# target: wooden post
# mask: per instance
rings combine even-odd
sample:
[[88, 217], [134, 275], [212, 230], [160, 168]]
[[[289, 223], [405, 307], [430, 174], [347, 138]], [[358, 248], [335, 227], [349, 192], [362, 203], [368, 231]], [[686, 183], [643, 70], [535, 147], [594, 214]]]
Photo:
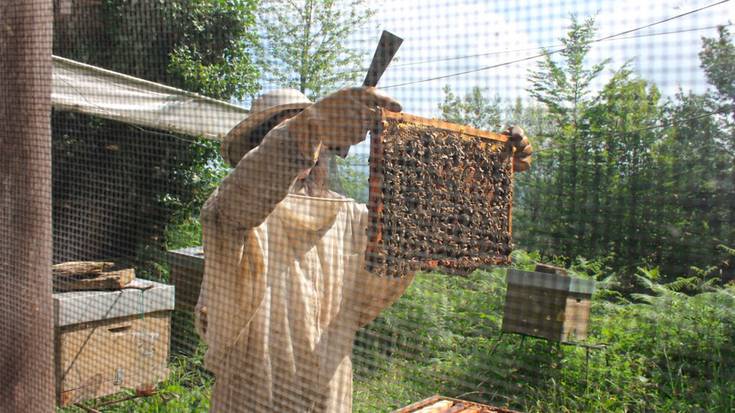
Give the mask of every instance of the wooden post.
[[0, 399], [0, 410], [4, 412], [54, 412], [53, 319], [51, 276], [51, 151], [50, 128], [51, 90], [52, 0], [14, 0], [0, 2], [0, 282]]

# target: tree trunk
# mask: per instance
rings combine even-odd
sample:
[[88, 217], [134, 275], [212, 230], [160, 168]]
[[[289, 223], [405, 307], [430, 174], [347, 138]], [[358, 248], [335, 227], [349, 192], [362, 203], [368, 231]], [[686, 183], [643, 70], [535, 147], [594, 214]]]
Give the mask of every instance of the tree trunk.
[[301, 58], [299, 70], [299, 89], [302, 93], [306, 93], [309, 70], [309, 63], [310, 57], [309, 55], [310, 49], [312, 21], [315, 5], [313, 1], [308, 1], [304, 6], [305, 21], [304, 24], [304, 39], [303, 48], [301, 51]]
[[0, 409], [4, 412], [50, 412], [54, 411], [53, 314], [51, 289], [51, 153], [50, 149], [52, 0], [15, 0], [0, 2], [0, 111], [0, 225], [0, 275], [3, 285], [0, 289], [0, 305], [3, 311], [0, 327]]
[[588, 190], [592, 192], [592, 206], [588, 211], [590, 215], [587, 222], [590, 222], [590, 233], [588, 237], [589, 244], [587, 252], [590, 256], [598, 256], [603, 254], [600, 241], [601, 236], [600, 231], [602, 225], [603, 215], [601, 209], [601, 196], [603, 160], [601, 153], [603, 145], [597, 143], [597, 139], [601, 139], [596, 137], [593, 166], [594, 168], [594, 174], [591, 186]]

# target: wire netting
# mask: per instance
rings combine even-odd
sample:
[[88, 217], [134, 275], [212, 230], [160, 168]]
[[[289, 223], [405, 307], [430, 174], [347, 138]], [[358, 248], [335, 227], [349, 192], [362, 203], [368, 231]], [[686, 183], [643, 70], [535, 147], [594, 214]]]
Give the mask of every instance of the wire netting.
[[350, 412], [734, 411], [735, 401], [735, 207], [735, 49], [731, 27], [735, 9], [730, 1], [483, 1], [169, 0], [24, 0], [0, 5], [0, 120], [2, 262], [0, 370], [0, 411], [140, 412]]

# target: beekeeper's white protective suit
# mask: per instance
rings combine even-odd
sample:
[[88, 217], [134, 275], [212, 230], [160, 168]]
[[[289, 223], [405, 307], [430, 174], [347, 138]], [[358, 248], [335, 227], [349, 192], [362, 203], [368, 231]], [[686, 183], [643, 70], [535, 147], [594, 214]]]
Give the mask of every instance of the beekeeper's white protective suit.
[[[365, 271], [367, 210], [365, 206], [333, 193], [320, 198], [289, 193], [295, 178], [302, 176], [312, 167], [322, 145], [348, 145], [363, 139], [365, 130], [359, 125], [361, 137], [329, 139], [330, 131], [313, 129], [313, 121], [330, 122], [313, 114], [304, 124], [288, 121], [272, 129], [259, 146], [248, 153], [205, 204], [201, 214], [205, 259], [205, 273], [197, 311], [197, 327], [209, 346], [204, 365], [216, 375], [211, 407], [213, 412], [350, 412], [352, 407], [352, 371], [351, 354], [356, 332], [400, 296], [412, 280], [411, 274], [401, 279], [380, 278]], [[360, 116], [353, 113], [352, 122], [360, 123]], [[343, 98], [341, 106], [350, 106]]]
[[[356, 88], [338, 91], [313, 104], [297, 91], [275, 91], [256, 100], [248, 118], [230, 132], [223, 145], [223, 155], [235, 168], [206, 203], [201, 214], [205, 259], [205, 273], [196, 313], [198, 330], [209, 345], [204, 364], [216, 375], [211, 405], [213, 412], [350, 412], [352, 405], [352, 374], [351, 353], [356, 331], [374, 318], [401, 295], [412, 280], [411, 273], [400, 279], [381, 278], [364, 271], [367, 216], [366, 207], [326, 190], [318, 197], [289, 193], [295, 182], [311, 182], [318, 189], [324, 175], [319, 158], [362, 141], [380, 120], [379, 108], [400, 112], [400, 103], [372, 88]], [[511, 128], [508, 132], [515, 147], [514, 169], [521, 172], [530, 166], [532, 149], [521, 128]]]

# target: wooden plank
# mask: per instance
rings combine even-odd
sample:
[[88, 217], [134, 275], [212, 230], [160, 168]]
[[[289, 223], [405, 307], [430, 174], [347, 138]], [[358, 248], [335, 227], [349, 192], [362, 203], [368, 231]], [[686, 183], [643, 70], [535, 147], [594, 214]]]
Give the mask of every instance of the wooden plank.
[[140, 279], [136, 279], [121, 290], [60, 292], [54, 294], [56, 322], [55, 326], [59, 327], [129, 316], [174, 309], [174, 286]]
[[112, 271], [102, 272], [90, 278], [86, 277], [79, 278], [78, 276], [55, 277], [54, 282], [54, 289], [60, 292], [75, 291], [98, 290], [115, 290], [120, 289], [126, 286], [135, 279], [135, 271], [132, 267], [128, 269], [124, 269]]
[[507, 135], [478, 129], [470, 126], [457, 124], [444, 121], [437, 119], [427, 118], [401, 112], [392, 112], [382, 108], [383, 118], [388, 119], [394, 119], [409, 123], [417, 123], [452, 132], [459, 133], [461, 137], [480, 137], [486, 139], [503, 143], [510, 141]]
[[168, 261], [171, 267], [170, 274], [171, 283], [176, 287], [175, 293], [176, 297], [175, 303], [176, 309], [188, 312], [193, 312], [197, 303], [200, 292], [204, 269], [204, 259], [203, 252], [201, 247], [187, 248], [168, 252]]
[[469, 406], [464, 402], [458, 402], [447, 408], [441, 411], [440, 413], [455, 413], [466, 412], [468, 408], [472, 408]]
[[63, 277], [63, 276], [86, 275], [91, 275], [98, 274], [104, 271], [107, 271], [114, 267], [114, 262], [82, 261], [70, 261], [72, 262], [67, 262], [56, 264], [52, 266], [53, 275]]
[[563, 276], [567, 276], [568, 272], [566, 269], [548, 264], [537, 263], [534, 270], [535, 272], [553, 274]]
[[411, 404], [402, 408], [393, 411], [392, 413], [409, 413], [414, 412], [418, 409], [432, 404], [442, 399], [442, 397], [438, 395], [434, 395], [428, 398]]
[[393, 411], [392, 413], [425, 413], [429, 412], [434, 413], [520, 413], [514, 410], [477, 403], [445, 396], [434, 395], [428, 398], [399, 409]]
[[417, 413], [440, 413], [448, 408], [452, 407], [454, 404], [454, 402], [449, 400], [440, 400], [428, 406], [419, 409], [414, 412]]
[[562, 336], [562, 341], [577, 341], [586, 340], [588, 331], [589, 318], [591, 307], [591, 300], [577, 295], [571, 295], [566, 301], [565, 317]]

